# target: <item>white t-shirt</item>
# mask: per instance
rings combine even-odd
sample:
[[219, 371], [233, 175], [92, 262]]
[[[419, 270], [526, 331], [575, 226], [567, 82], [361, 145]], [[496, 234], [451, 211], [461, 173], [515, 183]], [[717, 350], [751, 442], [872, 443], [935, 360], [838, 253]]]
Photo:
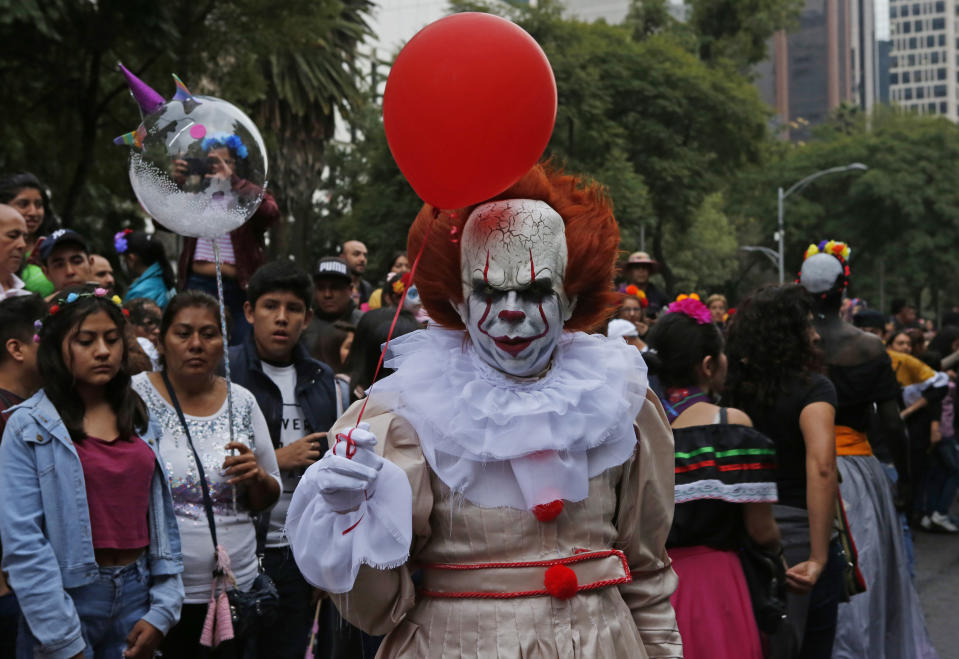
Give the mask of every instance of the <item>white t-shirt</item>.
[[[277, 386], [281, 394], [283, 408], [280, 437], [280, 445], [285, 447], [309, 434], [302, 409], [295, 397], [296, 371], [293, 365], [278, 367], [261, 361], [262, 370]], [[286, 516], [294, 491], [305, 469], [299, 468], [293, 470], [286, 470], [281, 473], [282, 483], [281, 497], [271, 511], [269, 528], [266, 543], [266, 547], [283, 547], [289, 544], [284, 532]]]
[[[203, 503], [202, 490], [194, 457], [174, 407], [165, 400], [149, 379], [146, 372], [133, 377], [133, 387], [145, 402], [151, 418], [160, 427], [159, 453], [169, 477], [181, 541], [184, 565], [183, 578], [186, 603], [205, 603], [209, 601], [214, 559], [214, 548]], [[214, 415], [205, 417], [185, 416], [195, 448], [200, 457], [213, 502], [214, 518], [219, 542], [229, 554], [232, 569], [241, 590], [248, 590], [257, 576], [256, 537], [253, 521], [245, 504], [242, 488], [229, 485], [220, 468], [228, 454], [224, 447], [230, 441], [226, 399]], [[232, 384], [234, 440], [250, 446], [259, 466], [280, 482], [279, 472], [266, 421], [252, 394], [240, 385]]]

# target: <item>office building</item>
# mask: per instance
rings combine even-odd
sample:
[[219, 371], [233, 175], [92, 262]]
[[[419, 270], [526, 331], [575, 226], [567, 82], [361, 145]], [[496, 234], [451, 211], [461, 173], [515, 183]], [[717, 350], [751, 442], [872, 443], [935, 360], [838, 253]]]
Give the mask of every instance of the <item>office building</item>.
[[881, 72], [883, 65], [879, 55], [881, 47], [876, 34], [875, 0], [806, 0], [797, 28], [788, 33], [780, 31], [770, 40], [769, 57], [756, 67], [757, 85], [763, 99], [775, 109], [778, 127], [791, 139], [806, 139], [811, 127], [826, 120], [831, 111], [843, 103], [854, 103], [868, 112], [878, 100], [884, 87]]
[[959, 3], [955, 0], [928, 0], [921, 2], [889, 0], [890, 39], [891, 45], [889, 64], [889, 91], [891, 103], [924, 114], [944, 115], [953, 120], [959, 120], [957, 112], [957, 56], [958, 52], [956, 23], [959, 18]]

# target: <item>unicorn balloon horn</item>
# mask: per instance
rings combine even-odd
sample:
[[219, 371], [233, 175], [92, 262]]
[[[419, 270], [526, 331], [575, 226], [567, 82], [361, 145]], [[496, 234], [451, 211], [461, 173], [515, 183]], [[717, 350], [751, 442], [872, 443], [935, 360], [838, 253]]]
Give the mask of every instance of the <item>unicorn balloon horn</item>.
[[[117, 64], [126, 78], [132, 94], [140, 108], [142, 117], [152, 114], [166, 103], [165, 99], [121, 64]], [[143, 140], [145, 136], [145, 129], [142, 122], [140, 126], [135, 130], [117, 137], [113, 140], [115, 144], [131, 146], [138, 148], [142, 147]]]
[[166, 103], [166, 100], [159, 94], [136, 76], [120, 63], [117, 64], [126, 78], [131, 91], [141, 110], [143, 116], [149, 115]]

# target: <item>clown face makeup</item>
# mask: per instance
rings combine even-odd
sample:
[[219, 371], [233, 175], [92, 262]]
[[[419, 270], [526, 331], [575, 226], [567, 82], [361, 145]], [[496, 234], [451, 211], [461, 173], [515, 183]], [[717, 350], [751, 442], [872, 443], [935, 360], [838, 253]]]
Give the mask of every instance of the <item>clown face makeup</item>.
[[511, 375], [522, 377], [534, 376], [546, 368], [566, 321], [572, 313], [572, 305], [562, 288], [568, 256], [562, 217], [545, 202], [521, 199], [485, 203], [474, 210], [464, 226], [461, 247], [461, 267], [464, 301], [457, 309], [481, 358], [492, 366]]

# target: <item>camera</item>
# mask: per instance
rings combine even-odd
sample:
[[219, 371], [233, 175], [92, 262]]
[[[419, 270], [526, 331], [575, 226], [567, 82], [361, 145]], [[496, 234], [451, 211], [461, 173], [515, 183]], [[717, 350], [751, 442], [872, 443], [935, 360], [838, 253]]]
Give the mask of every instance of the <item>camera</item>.
[[184, 159], [187, 164], [186, 173], [185, 171], [186, 176], [198, 176], [202, 177], [210, 173], [211, 169], [209, 159], [205, 157], [200, 158], [192, 157], [188, 157]]

